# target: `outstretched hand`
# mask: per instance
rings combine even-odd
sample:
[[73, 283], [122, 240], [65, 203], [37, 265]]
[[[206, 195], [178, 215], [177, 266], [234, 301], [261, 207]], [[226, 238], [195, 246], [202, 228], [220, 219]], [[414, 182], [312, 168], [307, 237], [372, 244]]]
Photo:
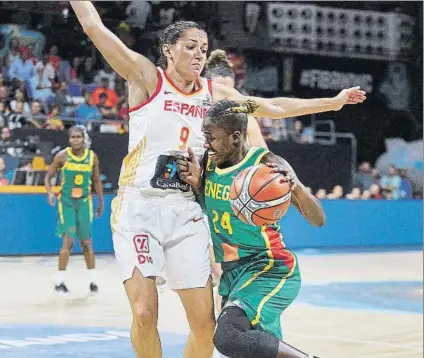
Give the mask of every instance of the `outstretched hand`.
[[202, 170], [198, 160], [194, 152], [191, 147], [188, 147], [188, 158], [183, 156], [177, 156], [177, 168], [179, 175], [180, 179], [189, 184], [195, 187], [200, 187], [200, 181]]
[[337, 108], [336, 106], [335, 110], [340, 110], [344, 105], [349, 104], [358, 104], [363, 103], [366, 99], [366, 92], [361, 90], [359, 86], [347, 89], [343, 89], [334, 99], [335, 99], [337, 103]]

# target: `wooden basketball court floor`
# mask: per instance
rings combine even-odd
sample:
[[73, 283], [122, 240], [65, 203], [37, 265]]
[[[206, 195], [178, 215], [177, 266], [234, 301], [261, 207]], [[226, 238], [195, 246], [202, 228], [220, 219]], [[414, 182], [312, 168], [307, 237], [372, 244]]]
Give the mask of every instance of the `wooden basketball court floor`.
[[[298, 298], [282, 317], [284, 337], [287, 342], [321, 358], [352, 358], [356, 357], [393, 358], [423, 357], [423, 262], [422, 251], [403, 251], [393, 250], [382, 252], [333, 252], [301, 251], [297, 252], [303, 279], [303, 287]], [[55, 257], [0, 257], [0, 358], [7, 358], [95, 357], [110, 358], [134, 357], [129, 339], [130, 313], [123, 287], [119, 279], [119, 272], [113, 256], [99, 256], [97, 262], [99, 294], [93, 297], [88, 294], [87, 276], [82, 256], [72, 256], [67, 274], [67, 283], [71, 292], [68, 297], [57, 297], [53, 289], [57, 261]], [[159, 328], [164, 349], [163, 358], [181, 357], [188, 328], [184, 312], [177, 295], [165, 286], [160, 286], [160, 305]]]

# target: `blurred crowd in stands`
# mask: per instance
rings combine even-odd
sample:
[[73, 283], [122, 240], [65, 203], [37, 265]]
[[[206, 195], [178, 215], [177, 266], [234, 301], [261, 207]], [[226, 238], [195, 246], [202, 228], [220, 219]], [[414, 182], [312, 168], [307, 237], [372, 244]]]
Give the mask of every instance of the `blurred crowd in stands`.
[[3, 60], [4, 65], [0, 74], [0, 126], [11, 129], [20, 128], [35, 128], [55, 130], [62, 130], [74, 124], [86, 124], [98, 120], [111, 120], [117, 134], [127, 131], [128, 109], [126, 91], [126, 82], [113, 71], [107, 63], [103, 63], [100, 69], [95, 69], [93, 65], [95, 60], [93, 56], [85, 57], [73, 57], [71, 66], [69, 61], [61, 58], [57, 46], [52, 46], [47, 54], [40, 60], [34, 57], [27, 45], [22, 47], [16, 39], [10, 42], [9, 50]]
[[[85, 124], [89, 130], [111, 133], [127, 133], [128, 126], [127, 84], [104, 60], [76, 22], [68, 24], [68, 2], [41, 3], [61, 14], [66, 28], [73, 27], [68, 36], [70, 45], [62, 46], [53, 33], [50, 38], [46, 29], [43, 33], [47, 36], [48, 47], [38, 59], [30, 47], [13, 38], [8, 41], [0, 59], [0, 185], [13, 184], [14, 172], [9, 170], [2, 155], [21, 158], [16, 167], [21, 170], [46, 170], [47, 163], [37, 155], [37, 139], [30, 136], [24, 141], [12, 139], [11, 130], [21, 128], [63, 131], [75, 124]], [[107, 23], [108, 14], [119, 21], [112, 29], [127, 46], [142, 53], [156, 63], [159, 54], [156, 47], [158, 31], [176, 20], [192, 19], [206, 23], [210, 34], [210, 48], [217, 48], [215, 43], [220, 37], [220, 22], [216, 15], [213, 3], [201, 2], [162, 2], [132, 1], [113, 4], [102, 10], [101, 5], [96, 5]], [[412, 190], [405, 170], [390, 167], [387, 173], [380, 173], [365, 161], [354, 176], [351, 192], [338, 185], [330, 192], [315, 187], [315, 196], [320, 199], [347, 199], [358, 200], [379, 199], [396, 200], [413, 198]], [[300, 119], [272, 120], [268, 118], [257, 118], [266, 141], [293, 141], [306, 144], [314, 143], [314, 126], [305, 126]], [[36, 28], [42, 29], [45, 24], [39, 23]], [[146, 36], [146, 30], [150, 31], [151, 37]]]
[[382, 200], [405, 200], [421, 198], [421, 196], [414, 195], [410, 181], [408, 179], [406, 169], [397, 169], [394, 165], [390, 165], [386, 173], [380, 173], [377, 168], [372, 168], [369, 162], [362, 162], [359, 167], [353, 178], [351, 191], [346, 193], [341, 185], [336, 185], [330, 193], [323, 189], [318, 189], [314, 194], [319, 199], [326, 199], [335, 200], [339, 199], [360, 200], [368, 200], [373, 199]]

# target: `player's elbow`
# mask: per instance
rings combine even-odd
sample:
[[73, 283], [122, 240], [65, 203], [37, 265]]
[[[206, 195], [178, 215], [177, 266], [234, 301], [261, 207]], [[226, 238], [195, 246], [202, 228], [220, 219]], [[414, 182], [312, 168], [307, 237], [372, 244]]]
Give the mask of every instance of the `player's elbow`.
[[320, 218], [317, 222], [316, 227], [323, 227], [325, 225], [326, 221], [325, 215], [324, 217]]
[[326, 217], [324, 212], [322, 211], [312, 222], [311, 220], [311, 224], [316, 227], [323, 227], [325, 225], [326, 221]]
[[94, 38], [92, 37], [97, 35], [96, 34], [102, 31], [102, 27], [103, 25], [102, 23], [91, 18], [89, 18], [84, 21], [81, 22], [82, 27], [85, 34], [91, 38]]

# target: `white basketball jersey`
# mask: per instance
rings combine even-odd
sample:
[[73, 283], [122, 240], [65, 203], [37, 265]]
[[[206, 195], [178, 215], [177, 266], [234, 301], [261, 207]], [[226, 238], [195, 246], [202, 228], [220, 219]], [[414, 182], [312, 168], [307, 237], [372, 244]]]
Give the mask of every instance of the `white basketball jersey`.
[[204, 137], [201, 128], [202, 122], [212, 104], [212, 89], [210, 80], [199, 78], [199, 89], [192, 93], [185, 94], [178, 90], [163, 70], [158, 67], [158, 85], [156, 90], [148, 100], [136, 107], [129, 110], [129, 139], [128, 154], [124, 159], [120, 175], [119, 186], [132, 186], [137, 187], [144, 191], [157, 195], [180, 194], [189, 197], [193, 196], [190, 187], [179, 179], [176, 166], [175, 155], [187, 154], [187, 149], [189, 145], [199, 157], [203, 154]]

